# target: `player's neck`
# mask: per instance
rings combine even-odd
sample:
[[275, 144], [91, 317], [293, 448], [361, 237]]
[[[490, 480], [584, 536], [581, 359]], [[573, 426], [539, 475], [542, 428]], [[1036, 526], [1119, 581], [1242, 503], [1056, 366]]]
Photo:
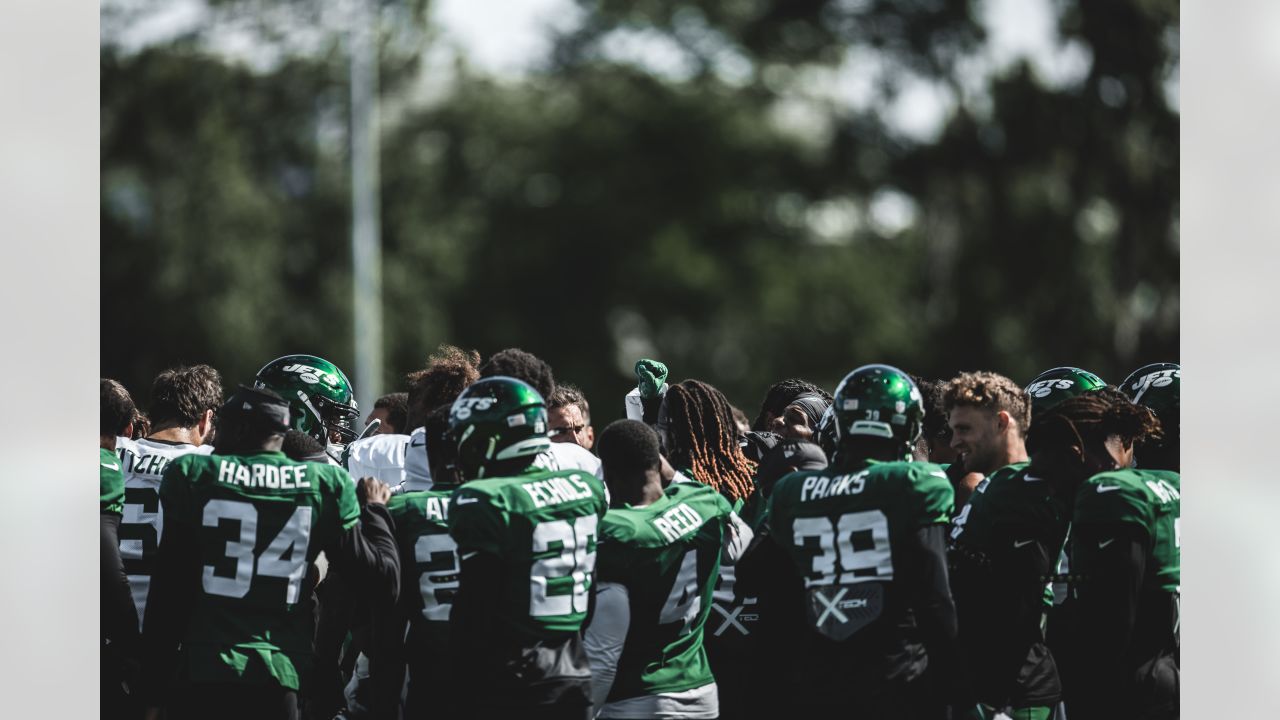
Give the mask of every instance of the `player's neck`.
[[152, 432], [147, 438], [149, 439], [175, 443], [184, 443], [194, 445], [200, 445], [203, 439], [195, 429], [187, 427], [169, 426]]

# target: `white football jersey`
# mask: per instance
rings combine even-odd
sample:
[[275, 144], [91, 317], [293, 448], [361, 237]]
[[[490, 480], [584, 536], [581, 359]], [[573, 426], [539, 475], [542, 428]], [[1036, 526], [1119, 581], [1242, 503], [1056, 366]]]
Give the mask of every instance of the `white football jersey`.
[[555, 471], [576, 469], [592, 473], [598, 478], [603, 478], [601, 460], [589, 450], [574, 443], [564, 442], [552, 442], [549, 450], [540, 454], [534, 462], [535, 466], [545, 470]]
[[425, 428], [419, 427], [411, 433], [406, 450], [404, 472], [405, 487], [414, 491], [430, 489], [433, 483], [430, 471], [426, 449]]
[[144, 615], [152, 568], [163, 525], [158, 493], [164, 470], [174, 458], [190, 453], [206, 455], [211, 453], [213, 448], [207, 445], [198, 446], [146, 438], [118, 445], [117, 454], [121, 460], [121, 470], [125, 480], [125, 494], [124, 509], [119, 532], [121, 555], [139, 617], [140, 626]]
[[401, 484], [405, 480], [406, 457], [410, 436], [401, 434], [376, 434], [351, 443], [347, 447], [346, 468], [353, 479], [358, 480], [365, 477], [373, 477], [394, 487]]

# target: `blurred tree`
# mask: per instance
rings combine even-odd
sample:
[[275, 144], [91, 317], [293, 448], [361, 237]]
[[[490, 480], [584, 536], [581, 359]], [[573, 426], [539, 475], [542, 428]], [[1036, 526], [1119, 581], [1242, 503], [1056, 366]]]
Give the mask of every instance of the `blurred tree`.
[[[1141, 362], [1178, 359], [1177, 116], [1163, 89], [1177, 65], [1176, 2], [1060, 2], [1060, 40], [1086, 48], [1089, 68], [1075, 81], [1047, 82], [1025, 63], [995, 74], [974, 71], [986, 38], [974, 3], [741, 0], [706, 2], [581, 0], [581, 22], [559, 36], [546, 63], [523, 77], [499, 79], [431, 57], [424, 3], [384, 5], [383, 234], [388, 380], [416, 367], [440, 341], [491, 351], [517, 345], [547, 358], [560, 377], [584, 387], [601, 423], [619, 415], [635, 358], [653, 355], [671, 364], [674, 378], [707, 378], [751, 414], [769, 382], [798, 375], [832, 386], [855, 365], [882, 360], [928, 376], [989, 367], [1024, 382], [1048, 366], [1076, 363], [1116, 382]], [[275, 354], [304, 351], [350, 362], [346, 83], [340, 44], [260, 34], [279, 51], [263, 68], [229, 57], [208, 37], [186, 38], [138, 52], [113, 46], [103, 23], [103, 373], [122, 378], [136, 393], [159, 368], [178, 359], [211, 361], [238, 382]], [[950, 99], [936, 137], [904, 131], [888, 109], [914, 86]], [[851, 104], [831, 88], [855, 81], [869, 84], [870, 100]], [[281, 0], [282, 13], [309, 7]]]

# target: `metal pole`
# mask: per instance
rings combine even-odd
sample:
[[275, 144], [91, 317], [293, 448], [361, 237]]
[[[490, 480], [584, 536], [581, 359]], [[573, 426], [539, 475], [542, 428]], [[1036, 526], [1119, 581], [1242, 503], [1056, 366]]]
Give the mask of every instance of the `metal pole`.
[[350, 40], [352, 203], [353, 313], [355, 369], [354, 386], [362, 419], [371, 411], [374, 400], [382, 394], [383, 346], [381, 300], [381, 267], [379, 200], [379, 146], [377, 50], [374, 35], [376, 16], [376, 0], [355, 0]]

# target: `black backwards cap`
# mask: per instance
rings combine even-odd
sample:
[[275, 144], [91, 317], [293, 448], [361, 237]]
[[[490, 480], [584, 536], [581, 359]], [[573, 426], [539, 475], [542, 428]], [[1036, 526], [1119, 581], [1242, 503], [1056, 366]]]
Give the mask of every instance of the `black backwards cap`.
[[766, 496], [771, 493], [774, 484], [793, 467], [799, 471], [822, 470], [828, 466], [828, 460], [825, 454], [817, 444], [805, 440], [787, 439], [780, 442], [764, 455], [757, 470], [756, 484]]
[[237, 390], [221, 407], [218, 412], [220, 419], [248, 420], [284, 433], [290, 429], [290, 413], [288, 403], [280, 395], [266, 388], [257, 389], [239, 385]]
[[829, 404], [822, 396], [816, 393], [803, 393], [791, 401], [786, 407], [797, 406], [807, 417], [809, 426], [814, 429], [818, 428], [819, 423]]

